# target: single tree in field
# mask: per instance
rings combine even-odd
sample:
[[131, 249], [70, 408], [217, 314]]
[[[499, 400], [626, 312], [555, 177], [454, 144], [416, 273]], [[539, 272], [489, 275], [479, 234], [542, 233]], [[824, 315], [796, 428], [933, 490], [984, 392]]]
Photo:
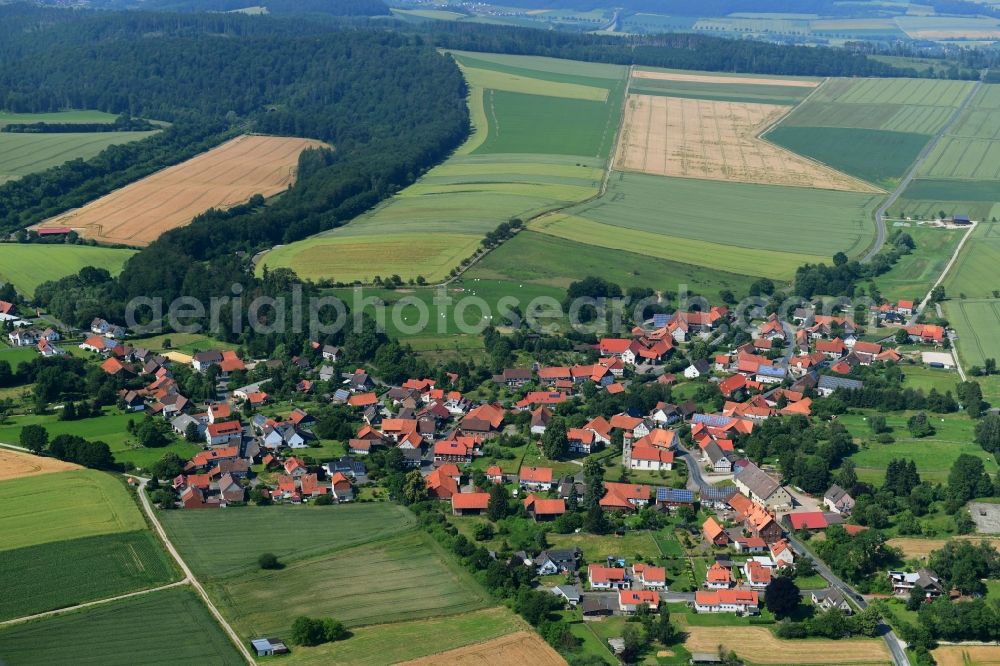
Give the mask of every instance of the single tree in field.
[[26, 448], [37, 454], [42, 452], [45, 448], [48, 442], [48, 434], [46, 430], [43, 426], [35, 424], [23, 426], [20, 436], [20, 445]]
[[765, 602], [768, 609], [779, 619], [789, 616], [795, 611], [800, 602], [800, 592], [793, 580], [785, 576], [777, 576], [770, 582], [765, 590]]
[[282, 565], [275, 554], [271, 553], [264, 553], [259, 556], [258, 560], [259, 568], [267, 570], [274, 570], [282, 568]]

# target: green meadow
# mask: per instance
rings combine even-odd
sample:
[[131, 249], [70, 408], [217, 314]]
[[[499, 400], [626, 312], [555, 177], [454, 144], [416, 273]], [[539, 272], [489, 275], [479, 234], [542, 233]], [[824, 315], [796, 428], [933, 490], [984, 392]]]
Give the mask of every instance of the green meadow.
[[[125, 249], [116, 249], [82, 245], [52, 244], [27, 244], [5, 243], [0, 246], [0, 253], [4, 257], [0, 267], [0, 280], [11, 283], [21, 292], [30, 297], [39, 284], [78, 273], [82, 268], [89, 266], [106, 269], [114, 276], [120, 273], [125, 263], [136, 251]], [[0, 133], [0, 141], [6, 135]]]
[[963, 235], [963, 231], [911, 225], [900, 230], [908, 234], [914, 239], [916, 246], [911, 253], [901, 257], [891, 269], [874, 280], [879, 290], [885, 298], [892, 302], [902, 299], [920, 301], [928, 292], [943, 270]]
[[996, 268], [1000, 259], [1000, 229], [996, 223], [983, 222], [976, 227], [945, 280], [944, 285], [948, 299], [942, 305], [946, 317], [958, 336], [956, 348], [963, 366], [967, 371], [972, 365], [982, 365], [986, 358], [1000, 359], [1000, 336], [996, 335], [1000, 327], [1000, 286], [996, 279]]
[[943, 307], [947, 319], [957, 335], [956, 347], [963, 366], [967, 371], [973, 365], [981, 366], [986, 358], [1000, 359], [1000, 336], [996, 335], [1000, 327], [1000, 299], [959, 299], [946, 302]]
[[856, 464], [859, 478], [866, 482], [883, 482], [886, 467], [893, 458], [913, 459], [922, 479], [935, 483], [946, 482], [949, 471], [956, 458], [962, 453], [982, 458], [987, 469], [992, 475], [998, 471], [997, 463], [973, 440], [974, 422], [963, 414], [942, 415], [928, 414], [929, 419], [936, 432], [931, 436], [917, 439], [910, 436], [905, 423], [914, 412], [885, 413], [887, 424], [892, 429], [893, 443], [885, 444], [869, 441], [872, 437], [866, 417], [874, 412], [866, 411], [862, 413], [839, 416], [838, 420], [856, 437], [868, 442], [861, 450], [850, 457]]
[[10, 664], [43, 665], [62, 663], [97, 664], [104, 666], [131, 666], [135, 664], [176, 663], [209, 663], [220, 666], [242, 666], [244, 661], [195, 593], [188, 586], [156, 592], [34, 622], [0, 628], [0, 652], [5, 662]]
[[134, 501], [127, 491], [122, 479], [103, 472], [81, 469], [8, 480], [0, 482], [0, 552], [71, 539], [146, 529], [146, 525]]
[[967, 242], [944, 282], [946, 292], [952, 299], [965, 297], [978, 299], [989, 298], [1000, 298], [1000, 293], [995, 292], [1000, 288], [997, 278], [997, 267], [1000, 263], [1000, 224], [988, 223], [980, 223], [973, 232], [973, 236]]
[[436, 283], [475, 252], [485, 234], [511, 218], [526, 219], [591, 198], [598, 193], [605, 164], [612, 147], [622, 106], [626, 75], [624, 67], [534, 57], [455, 53], [471, 86], [469, 102], [474, 132], [455, 155], [386, 202], [343, 227], [269, 252], [258, 267], [290, 267], [305, 278], [326, 279], [348, 284], [396, 274], [405, 279], [420, 277]]

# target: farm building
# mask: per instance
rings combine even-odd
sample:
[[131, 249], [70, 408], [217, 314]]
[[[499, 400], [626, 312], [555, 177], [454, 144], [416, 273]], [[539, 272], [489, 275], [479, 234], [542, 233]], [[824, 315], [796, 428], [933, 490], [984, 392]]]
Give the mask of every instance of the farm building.
[[950, 370], [956, 367], [955, 361], [951, 351], [947, 352], [922, 352], [921, 357], [922, 363], [933, 368], [938, 368]]
[[270, 656], [289, 653], [289, 651], [285, 644], [280, 639], [274, 638], [253, 639], [251, 643], [258, 657]]

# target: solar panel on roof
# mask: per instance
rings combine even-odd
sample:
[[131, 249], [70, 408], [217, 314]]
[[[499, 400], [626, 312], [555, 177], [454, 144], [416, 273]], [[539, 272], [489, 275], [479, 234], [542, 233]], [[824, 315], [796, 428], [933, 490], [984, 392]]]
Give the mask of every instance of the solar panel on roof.
[[669, 314], [654, 314], [653, 321], [654, 326], [658, 328], [665, 326], [669, 323]]

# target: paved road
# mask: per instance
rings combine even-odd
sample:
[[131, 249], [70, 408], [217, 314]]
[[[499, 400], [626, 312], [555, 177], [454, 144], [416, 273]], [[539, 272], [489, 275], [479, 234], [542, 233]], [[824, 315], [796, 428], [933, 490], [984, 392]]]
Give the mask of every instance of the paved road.
[[[837, 590], [846, 597], [850, 597], [861, 609], [867, 608], [868, 603], [861, 595], [848, 584], [835, 575], [823, 561], [813, 556], [790, 532], [787, 537], [797, 556], [808, 556], [813, 560], [816, 571], [829, 582], [831, 587]], [[896, 666], [909, 666], [909, 662], [902, 644], [889, 626], [881, 621], [878, 627], [879, 633], [884, 640], [891, 653]]]
[[947, 131], [953, 125], [966, 109], [982, 85], [982, 81], [977, 81], [960, 105], [919, 154], [915, 162], [896, 188], [877, 210], [875, 216], [877, 236], [875, 243], [861, 259], [861, 263], [868, 263], [882, 249], [886, 238], [885, 215], [887, 211], [898, 199], [914, 179], [930, 153]]
[[692, 454], [682, 446], [678, 446], [677, 452], [679, 457], [684, 461], [688, 469], [688, 480], [687, 485], [688, 489], [700, 491], [711, 486], [704, 478], [698, 462]]
[[149, 480], [141, 477], [132, 477], [138, 479], [140, 486], [138, 492], [143, 508], [152, 525], [170, 554], [175, 560], [188, 581], [201, 597], [206, 606], [249, 664], [254, 665], [255, 661], [244, 642], [236, 633], [220, 613], [207, 594], [204, 588], [194, 575], [172, 543], [162, 526], [148, 498], [145, 487]]

